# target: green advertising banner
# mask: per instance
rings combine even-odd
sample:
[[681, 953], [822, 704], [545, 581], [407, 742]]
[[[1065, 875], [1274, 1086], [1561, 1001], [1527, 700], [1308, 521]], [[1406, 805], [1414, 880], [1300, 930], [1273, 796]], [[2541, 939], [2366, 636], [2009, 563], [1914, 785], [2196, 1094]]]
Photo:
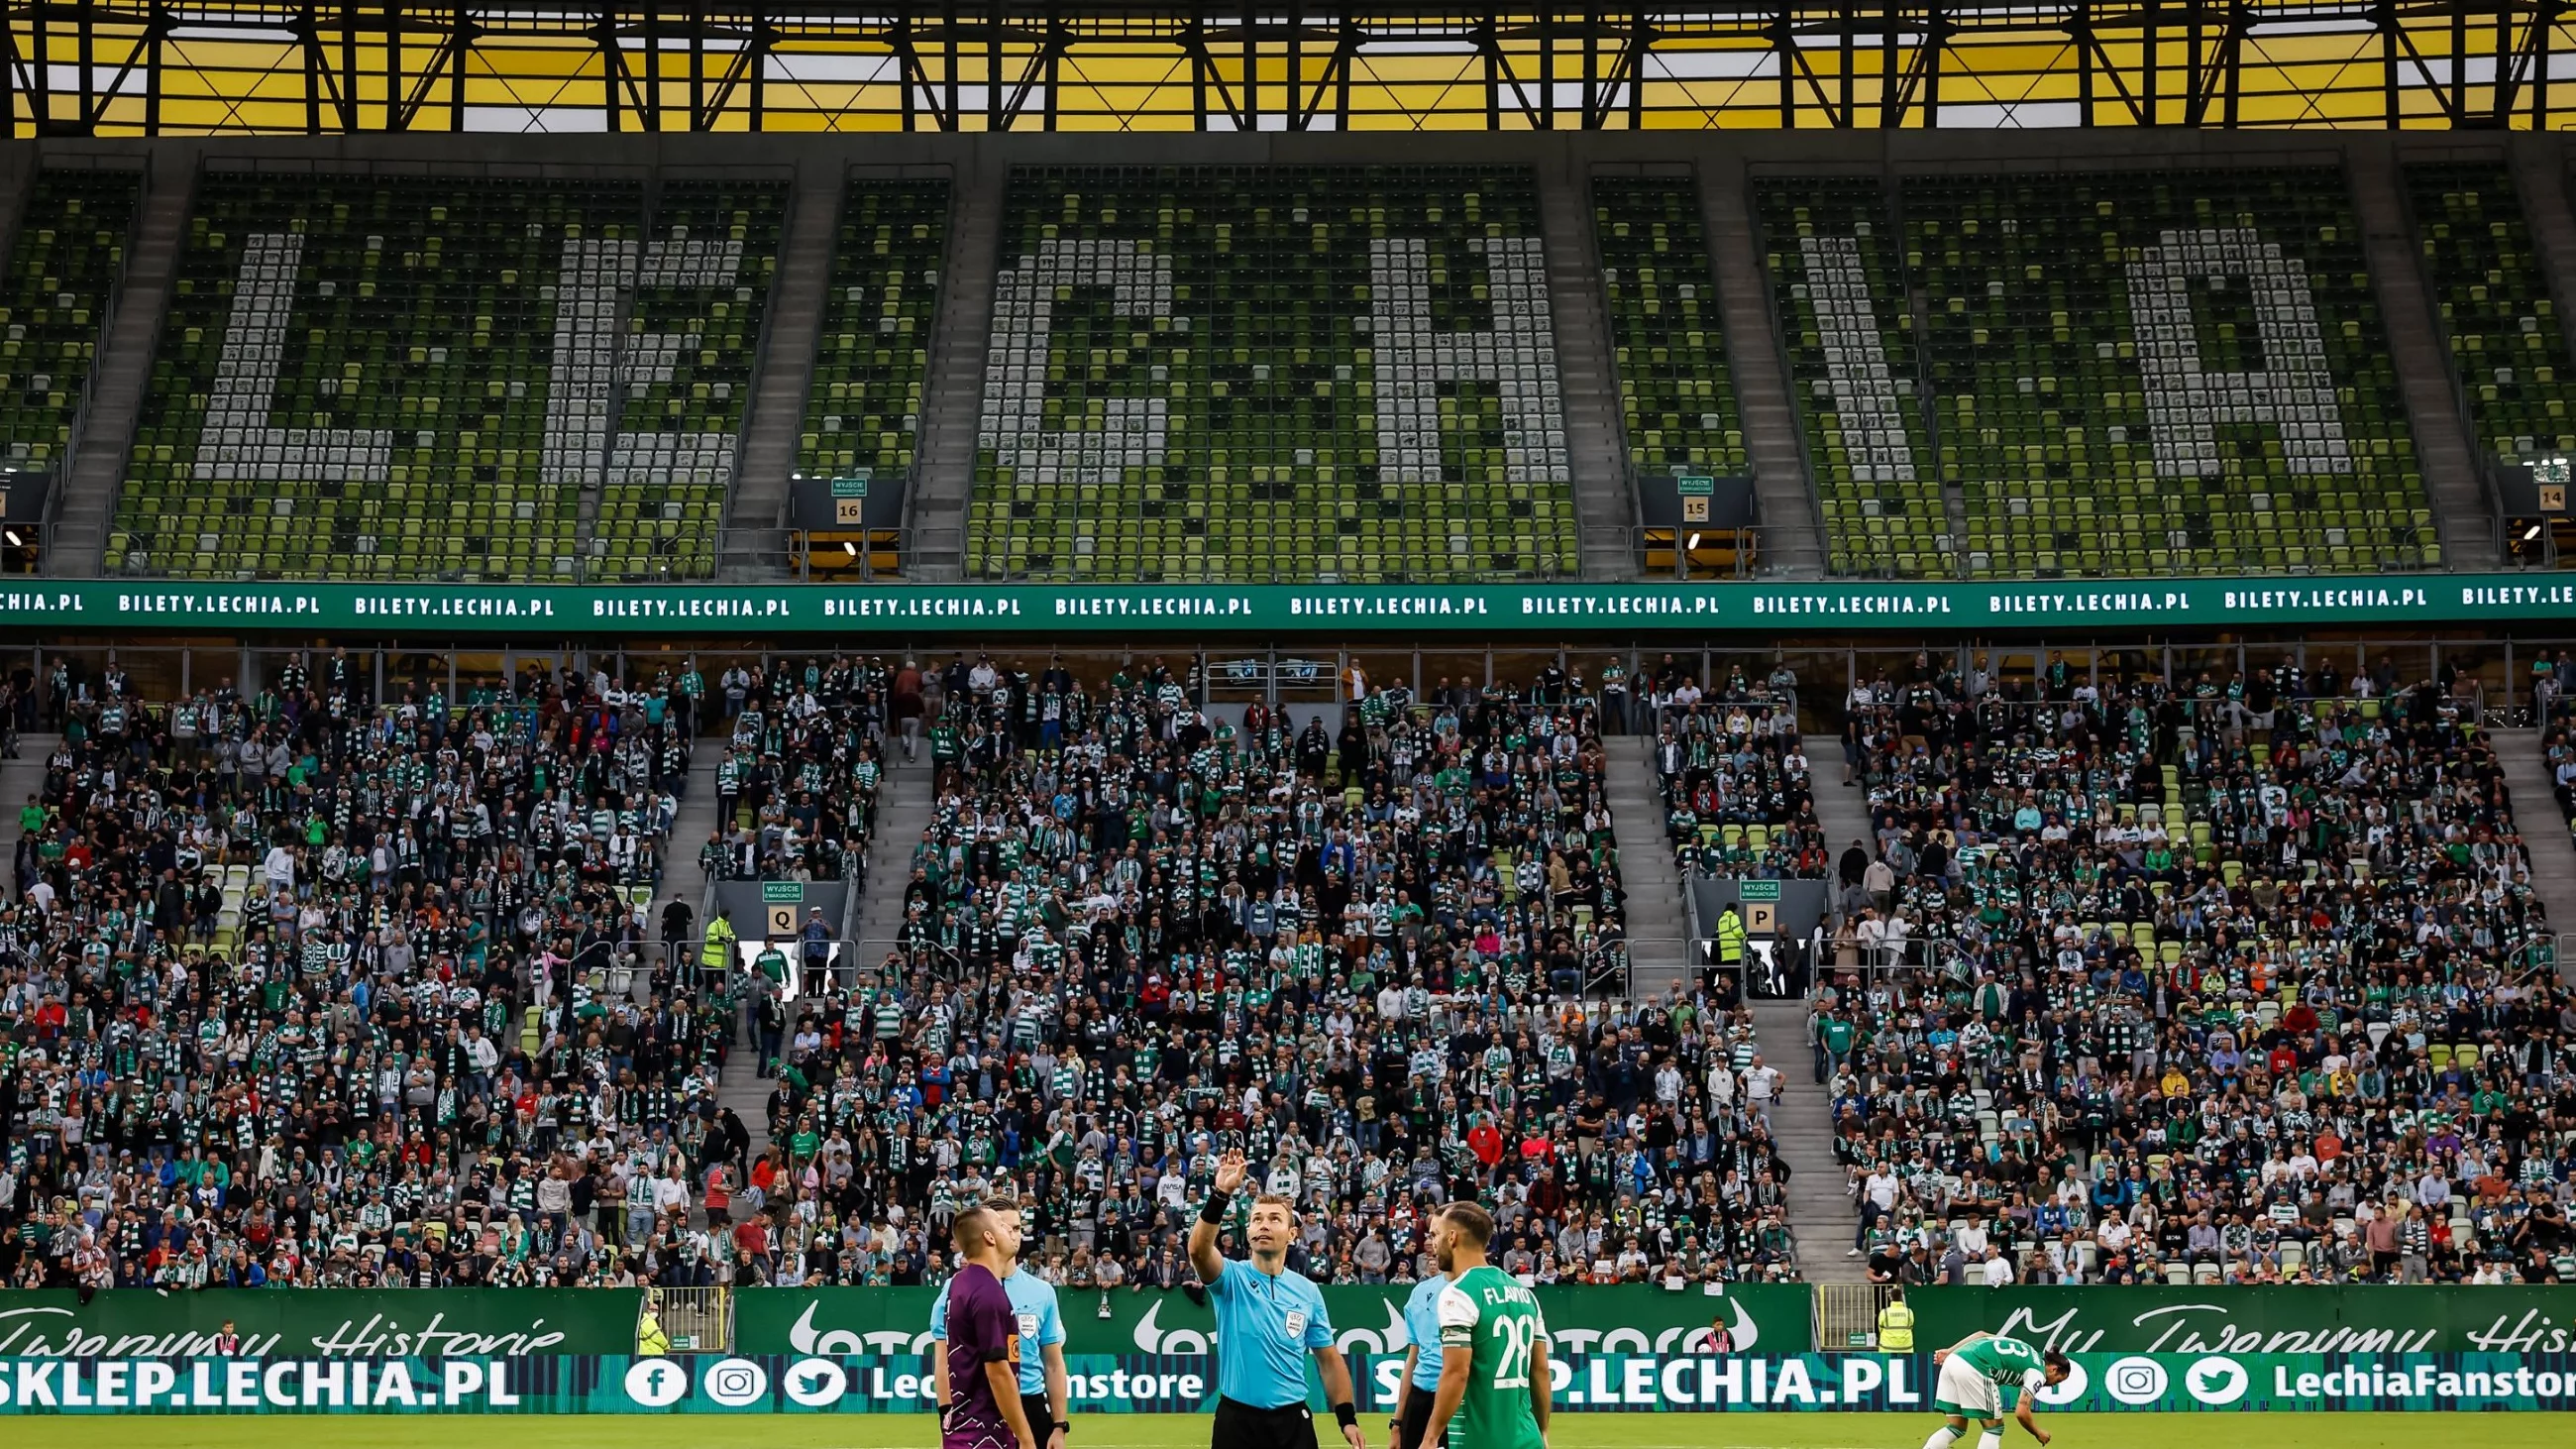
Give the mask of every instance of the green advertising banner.
[[2067, 1352], [2288, 1353], [2556, 1353], [2576, 1351], [2576, 1287], [2305, 1286], [2282, 1288], [2152, 1285], [2115, 1287], [1932, 1287], [1911, 1291], [1909, 1301], [1917, 1313], [1917, 1346], [1941, 1347], [1981, 1329]]
[[[842, 1357], [417, 1356], [368, 1359], [128, 1357], [0, 1359], [0, 1416], [248, 1414], [681, 1414], [704, 1415], [927, 1414], [933, 1407], [929, 1364], [914, 1354]], [[2302, 1355], [2082, 1354], [2068, 1380], [2040, 1394], [2042, 1409], [2091, 1413], [2302, 1412], [2475, 1409], [2561, 1411], [2576, 1407], [2576, 1357], [2520, 1354]], [[1582, 1413], [1890, 1412], [1928, 1414], [1936, 1372], [1927, 1355], [1615, 1353], [1550, 1358], [1551, 1397], [1558, 1410]], [[1066, 1358], [1073, 1415], [1211, 1412], [1214, 1385], [1202, 1359], [1086, 1354]], [[1402, 1359], [1364, 1355], [1352, 1363], [1368, 1413], [1391, 1410]]]
[[2096, 628], [2550, 623], [2576, 620], [2576, 584], [2538, 575], [2501, 574], [1959, 583], [1761, 582], [1454, 585], [1168, 585], [688, 584], [617, 586], [69, 581], [0, 585], [0, 626], [65, 633], [120, 630], [562, 637], [579, 635], [800, 634], [851, 640], [1015, 633], [1123, 635], [1142, 629], [1215, 635], [1362, 634], [1776, 633], [1785, 629], [1899, 628], [1922, 632], [2079, 627]]
[[[1808, 1350], [1814, 1344], [1811, 1290], [1796, 1285], [1730, 1285], [1723, 1295], [1639, 1285], [1593, 1286], [1560, 1285], [1535, 1289], [1553, 1339], [1564, 1353], [1685, 1352], [1705, 1345], [1712, 1322], [1725, 1316], [1736, 1352]], [[926, 1352], [933, 1289], [749, 1289], [734, 1293], [735, 1347], [743, 1353], [841, 1354]], [[1214, 1334], [1214, 1312], [1177, 1292], [1112, 1292], [1107, 1317], [1099, 1315], [1097, 1291], [1065, 1290], [1060, 1296], [1069, 1352], [1194, 1357], [1209, 1354]], [[1322, 1289], [1338, 1345], [1347, 1353], [1402, 1353], [1407, 1345], [1402, 1309], [1411, 1285], [1333, 1285]]]
[[268, 1289], [215, 1289], [169, 1295], [136, 1288], [97, 1292], [85, 1302], [72, 1291], [0, 1291], [0, 1356], [87, 1358], [185, 1356], [209, 1353], [229, 1322], [245, 1356], [331, 1358], [402, 1356], [626, 1353], [635, 1349], [641, 1290], [529, 1288], [287, 1291]]

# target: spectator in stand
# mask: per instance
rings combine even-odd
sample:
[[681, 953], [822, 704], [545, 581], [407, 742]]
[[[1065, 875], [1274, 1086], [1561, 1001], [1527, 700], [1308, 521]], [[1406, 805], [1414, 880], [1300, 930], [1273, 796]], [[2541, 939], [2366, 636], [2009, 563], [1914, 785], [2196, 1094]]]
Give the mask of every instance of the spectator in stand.
[[1859, 1249], [1900, 1261], [1911, 1248], [1974, 1241], [1993, 1223], [1989, 1263], [2032, 1262], [2053, 1281], [2567, 1280], [2576, 1269], [2558, 1235], [2576, 1156], [2576, 1010], [2537, 943], [2548, 938], [2500, 771], [2478, 725], [2474, 691], [2441, 677], [2390, 695], [2394, 674], [2312, 679], [2289, 660], [2244, 680], [2005, 682], [1976, 697], [1952, 697], [1942, 684], [1867, 689], [1864, 776], [1887, 861], [1917, 852], [1889, 889], [1929, 953], [1892, 972], [1848, 973], [1816, 993], [1814, 1018], [1856, 1038], [1827, 1086], [1861, 1220]]

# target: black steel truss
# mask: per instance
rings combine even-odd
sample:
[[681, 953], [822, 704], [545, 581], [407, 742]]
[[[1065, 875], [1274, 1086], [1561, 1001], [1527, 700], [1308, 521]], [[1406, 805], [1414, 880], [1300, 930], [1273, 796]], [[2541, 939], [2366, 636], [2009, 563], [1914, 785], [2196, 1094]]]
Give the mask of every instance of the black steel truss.
[[[1057, 3], [1053, 0], [827, 0], [775, 5], [716, 0], [587, 6], [528, 0], [507, 3], [42, 0], [6, 6], [0, 76], [13, 136], [477, 129], [477, 106], [579, 112], [609, 131], [892, 129], [925, 131], [1156, 128], [1316, 130], [1434, 124], [1492, 129], [1592, 129], [1734, 124], [1840, 128], [1941, 126], [1969, 94], [2064, 125], [2305, 125], [2551, 126], [2556, 113], [2550, 61], [2576, 44], [2562, 29], [2569, 0], [2071, 0], [2025, 5], [1775, 3], [1675, 6], [1254, 3]], [[781, 84], [801, 56], [881, 69], [824, 84]], [[1455, 70], [1449, 79], [1388, 79], [1388, 57], [1454, 56], [1406, 71]]]

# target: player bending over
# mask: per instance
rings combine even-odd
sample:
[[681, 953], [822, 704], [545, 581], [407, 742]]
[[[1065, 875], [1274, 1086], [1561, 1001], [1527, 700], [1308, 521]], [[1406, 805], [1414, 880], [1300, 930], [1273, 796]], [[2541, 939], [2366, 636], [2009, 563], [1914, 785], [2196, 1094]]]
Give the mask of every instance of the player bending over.
[[1952, 1449], [1971, 1418], [1980, 1422], [1980, 1449], [2000, 1449], [2003, 1433], [2005, 1391], [2018, 1390], [2014, 1416], [2038, 1443], [2046, 1446], [2052, 1437], [2035, 1423], [2034, 1406], [2039, 1389], [2062, 1382], [2072, 1369], [2064, 1354], [2040, 1350], [2023, 1341], [1980, 1331], [1933, 1355], [1939, 1373], [1933, 1407], [1948, 1418], [1927, 1440], [1924, 1449]]

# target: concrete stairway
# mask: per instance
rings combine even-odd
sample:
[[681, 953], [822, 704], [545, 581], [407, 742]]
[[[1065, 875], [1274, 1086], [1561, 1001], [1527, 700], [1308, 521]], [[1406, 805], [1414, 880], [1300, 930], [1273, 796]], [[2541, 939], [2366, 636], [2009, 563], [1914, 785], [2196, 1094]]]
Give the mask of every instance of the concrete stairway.
[[2494, 568], [2498, 562], [2493, 520], [2480, 485], [2477, 460], [2469, 446], [2452, 382], [2450, 357], [2435, 326], [2389, 143], [2355, 144], [2347, 149], [2348, 173], [2391, 354], [2396, 365], [2447, 566], [2455, 568]]
[[843, 174], [835, 164], [801, 167], [786, 230], [781, 268], [769, 310], [765, 349], [737, 454], [734, 489], [721, 565], [727, 571], [772, 572], [781, 567], [780, 537], [768, 531], [784, 526], [790, 477], [795, 468], [842, 203]]
[[1688, 917], [1672, 849], [1664, 834], [1665, 813], [1646, 741], [1634, 736], [1609, 740], [1607, 786], [1619, 858], [1632, 972], [1632, 993], [1640, 997], [1661, 995], [1672, 981], [1689, 979]]
[[767, 1121], [767, 1103], [772, 1087], [771, 1080], [760, 1075], [756, 1041], [747, 1029], [727, 1057], [718, 1085], [717, 1100], [719, 1108], [735, 1111], [749, 1133], [749, 1155], [755, 1160], [767, 1149], [771, 1141]]
[[1771, 1113], [1772, 1133], [1779, 1155], [1788, 1164], [1787, 1215], [1798, 1242], [1800, 1267], [1807, 1282], [1861, 1283], [1866, 1277], [1862, 1260], [1847, 1255], [1858, 1221], [1845, 1188], [1847, 1174], [1833, 1156], [1829, 1101], [1825, 1088], [1814, 1082], [1813, 1053], [1806, 1040], [1806, 1005], [1798, 1001], [1766, 1001], [1753, 1004], [1757, 1050], [1766, 1064], [1783, 1072], [1783, 1085]]
[[1753, 233], [1741, 166], [1720, 164], [1701, 168], [1703, 218], [1716, 277], [1731, 374], [1742, 411], [1749, 462], [1754, 474], [1768, 572], [1801, 578], [1822, 577], [1826, 560], [1785, 369], [1774, 333], [1769, 278]]
[[[701, 934], [709, 921], [705, 905], [707, 881], [698, 854], [718, 825], [716, 772], [722, 752], [723, 736], [703, 735], [694, 745], [688, 777], [667, 849], [662, 890], [656, 904], [654, 926], [658, 931], [660, 907], [675, 895], [688, 904]], [[721, 710], [720, 698], [713, 707]]]
[[48, 572], [57, 576], [88, 577], [98, 574], [153, 357], [155, 337], [166, 308], [193, 191], [193, 166], [175, 163], [153, 167], [116, 307], [103, 341], [94, 390], [77, 437], [69, 481], [59, 508], [55, 539], [45, 555]]
[[1580, 563], [1586, 579], [1636, 578], [1640, 559], [1623, 531], [1635, 525], [1636, 509], [1629, 483], [1624, 427], [1601, 293], [1587, 176], [1571, 163], [1565, 168], [1542, 168], [1539, 179], [1551, 309], [1556, 341], [1559, 387], [1582, 540]]
[[1828, 858], [1838, 865], [1841, 854], [1857, 840], [1874, 858], [1879, 846], [1870, 823], [1865, 792], [1858, 784], [1843, 785], [1840, 747], [1837, 741], [1811, 739], [1806, 742], [1810, 763], [1810, 780], [1817, 818], [1825, 832]]
[[30, 797], [41, 793], [46, 759], [61, 740], [57, 734], [36, 733], [19, 736], [17, 758], [0, 759], [0, 900], [15, 900], [17, 883], [14, 868], [16, 848], [22, 835], [18, 815]]
[[13, 151], [0, 159], [0, 259], [11, 255], [32, 194], [38, 159], [30, 152]]
[[972, 490], [994, 300], [1007, 169], [997, 163], [958, 174], [954, 228], [943, 275], [940, 323], [933, 352], [906, 523], [914, 531], [906, 552], [922, 578], [934, 581], [958, 579], [965, 568], [964, 531]]
[[[2490, 739], [2511, 791], [2515, 822], [2525, 843], [2534, 891], [2558, 932], [2576, 930], [2576, 846], [2555, 799], [2536, 728], [2490, 730]], [[2562, 973], [2571, 966], [2562, 953]]]
[[2576, 212], [2571, 212], [2564, 151], [2551, 138], [2533, 137], [2538, 144], [2523, 144], [2519, 137], [2512, 144], [2513, 171], [2523, 210], [2557, 309], [2559, 320], [2571, 344], [2576, 344], [2576, 318], [2563, 300], [2576, 295]]
[[874, 966], [897, 948], [898, 933], [903, 922], [903, 902], [911, 871], [912, 855], [931, 819], [934, 780], [926, 738], [917, 761], [905, 762], [899, 744], [890, 744], [889, 767], [880, 786], [882, 813], [870, 843], [868, 876], [858, 931], [860, 944], [856, 963], [862, 970]]

